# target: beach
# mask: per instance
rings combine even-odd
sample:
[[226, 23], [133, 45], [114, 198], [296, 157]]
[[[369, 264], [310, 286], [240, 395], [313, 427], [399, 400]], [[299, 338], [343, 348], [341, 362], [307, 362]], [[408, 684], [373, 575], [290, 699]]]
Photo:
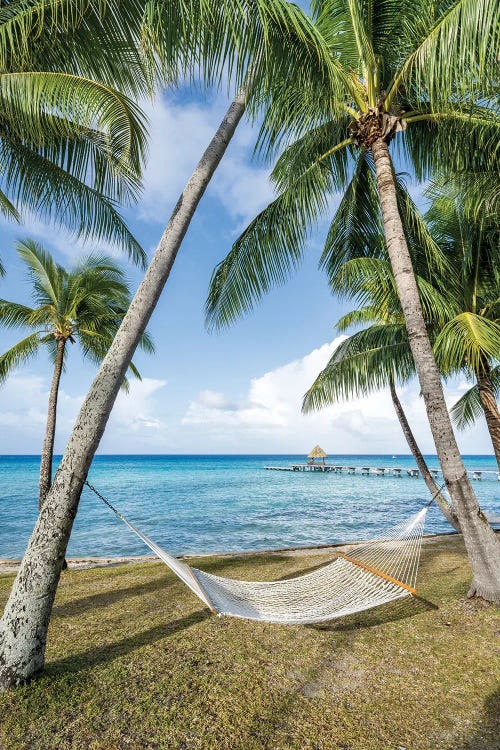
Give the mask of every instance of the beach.
[[[365, 540], [354, 540], [346, 544], [298, 547], [273, 549], [256, 551], [208, 554], [204, 555], [187, 555], [179, 556], [180, 560], [189, 561], [196, 559], [209, 559], [230, 560], [234, 558], [254, 558], [273, 556], [305, 557], [324, 556], [330, 555], [334, 556], [340, 552], [346, 553], [358, 545], [363, 544]], [[107, 568], [122, 565], [129, 565], [158, 562], [158, 558], [152, 554], [143, 556], [109, 557], [84, 557], [68, 558], [66, 562], [69, 570], [87, 570], [97, 568]], [[446, 543], [448, 536], [460, 536], [451, 531], [443, 534], [435, 534], [425, 535], [422, 542], [422, 546], [430, 547], [434, 544]], [[20, 559], [0, 558], [0, 573], [9, 573], [16, 572], [20, 564]]]
[[[388, 748], [411, 750], [465, 750], [498, 747], [498, 673], [492, 654], [500, 626], [497, 609], [484, 602], [466, 600], [470, 571], [461, 536], [453, 535], [425, 539], [416, 590], [423, 599], [413, 597], [316, 626], [287, 626], [215, 616], [161, 563], [150, 561], [65, 571], [61, 577], [52, 617], [45, 674], [26, 687], [0, 696], [0, 711], [4, 718], [0, 738], [10, 750], [38, 749], [113, 748], [188, 750], [376, 750]], [[203, 557], [193, 561], [196, 567], [218, 575], [247, 580], [277, 580], [306, 573], [331, 560], [333, 549]], [[0, 573], [0, 599], [4, 602], [14, 577]]]

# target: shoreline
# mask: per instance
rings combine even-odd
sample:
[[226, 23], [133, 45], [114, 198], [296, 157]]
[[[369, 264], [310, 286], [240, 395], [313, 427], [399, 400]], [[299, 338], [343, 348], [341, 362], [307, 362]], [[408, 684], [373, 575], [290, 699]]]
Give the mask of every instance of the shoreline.
[[[210, 558], [230, 558], [253, 557], [269, 555], [286, 555], [295, 557], [321, 555], [341, 550], [347, 550], [359, 545], [365, 544], [368, 540], [357, 540], [347, 542], [319, 545], [277, 548], [260, 550], [249, 550], [234, 552], [220, 552], [200, 554], [189, 554], [176, 556], [181, 560], [188, 560]], [[105, 556], [101, 557], [85, 556], [67, 559], [69, 570], [85, 570], [97, 568], [108, 568], [128, 564], [137, 564], [160, 561], [156, 555], [142, 555], [140, 556]], [[0, 558], [0, 574], [16, 572], [20, 564], [21, 559], [5, 558]], [[424, 534], [423, 539], [423, 544], [427, 544], [450, 537], [457, 537], [462, 536], [453, 531], [436, 534]]]

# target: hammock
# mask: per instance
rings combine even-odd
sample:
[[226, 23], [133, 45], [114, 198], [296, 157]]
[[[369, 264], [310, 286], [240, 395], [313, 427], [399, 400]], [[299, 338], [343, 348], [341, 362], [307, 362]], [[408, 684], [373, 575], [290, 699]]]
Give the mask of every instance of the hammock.
[[289, 579], [267, 582], [241, 581], [214, 575], [190, 566], [167, 552], [144, 534], [121, 514], [91, 485], [86, 483], [108, 506], [191, 590], [214, 614], [284, 624], [308, 624], [331, 620], [414, 595], [427, 506], [407, 520], [391, 528], [381, 537], [355, 547], [347, 554], [339, 553], [337, 558], [320, 569]]

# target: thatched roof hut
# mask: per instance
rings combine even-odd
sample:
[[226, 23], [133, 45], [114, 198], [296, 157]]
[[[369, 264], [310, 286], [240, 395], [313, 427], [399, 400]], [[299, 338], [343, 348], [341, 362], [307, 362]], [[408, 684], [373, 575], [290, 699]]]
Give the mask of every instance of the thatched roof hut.
[[317, 459], [322, 461], [324, 463], [326, 458], [328, 457], [322, 448], [317, 444], [311, 451], [308, 455], [308, 459], [313, 462]]

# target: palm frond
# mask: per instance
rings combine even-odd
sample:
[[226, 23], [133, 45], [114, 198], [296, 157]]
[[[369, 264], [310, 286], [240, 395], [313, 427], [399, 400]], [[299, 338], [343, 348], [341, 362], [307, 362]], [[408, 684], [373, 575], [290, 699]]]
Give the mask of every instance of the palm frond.
[[[265, 209], [258, 215], [235, 243], [226, 258], [217, 266], [211, 279], [206, 308], [207, 323], [210, 328], [218, 328], [229, 325], [236, 317], [251, 310], [257, 301], [274, 286], [283, 284], [300, 263], [306, 241], [314, 224], [328, 209], [330, 195], [344, 175], [336, 150], [319, 154], [313, 163], [308, 163], [288, 181], [288, 187]], [[347, 142], [338, 146], [338, 152], [347, 146]]]
[[31, 308], [21, 304], [2, 299], [0, 299], [0, 326], [7, 328], [13, 328], [32, 325], [32, 317], [35, 311]]
[[328, 362], [304, 397], [302, 410], [306, 413], [323, 408], [336, 402], [354, 397], [364, 396], [387, 386], [392, 378], [402, 383], [409, 381], [416, 374], [404, 324], [393, 325], [375, 325], [354, 334], [339, 345]]
[[6, 380], [12, 370], [27, 362], [35, 356], [39, 349], [40, 345], [40, 335], [37, 333], [32, 333], [12, 346], [4, 353], [0, 357], [0, 385]]
[[352, 155], [348, 147], [338, 149], [338, 145], [345, 141], [348, 126], [350, 118], [343, 115], [334, 120], [330, 119], [319, 126], [311, 129], [307, 134], [287, 147], [276, 162], [271, 174], [271, 179], [277, 191], [282, 192], [294, 186], [297, 178], [308, 166], [323, 162], [327, 163], [334, 177], [337, 189], [341, 189], [347, 184], [352, 168]]
[[56, 263], [48, 251], [39, 243], [29, 238], [16, 243], [16, 247], [18, 254], [26, 265], [28, 269], [35, 294], [35, 298], [38, 305], [52, 304], [57, 307], [59, 296], [61, 289], [62, 271], [62, 267]]
[[345, 190], [328, 232], [319, 266], [326, 271], [330, 284], [337, 290], [335, 279], [340, 269], [346, 261], [358, 257], [385, 257], [385, 243], [380, 213], [378, 192], [370, 155], [366, 153], [358, 156], [350, 183]]
[[0, 189], [0, 212], [3, 216], [16, 222], [20, 222], [20, 214], [16, 208], [8, 198], [6, 194]]
[[0, 139], [0, 160], [4, 165], [4, 172], [3, 176], [7, 191], [13, 196], [14, 202], [25, 210], [59, 226], [63, 226], [80, 238], [87, 240], [92, 237], [109, 243], [126, 251], [133, 261], [145, 268], [146, 254], [119, 214], [113, 202], [42, 155], [20, 143], [13, 143], [5, 139]]
[[456, 173], [441, 169], [441, 173], [436, 175], [426, 192], [427, 197], [433, 200], [441, 197], [444, 191], [450, 201], [461, 205], [465, 216], [469, 216], [474, 222], [490, 217], [494, 220], [500, 213], [500, 182], [495, 179], [494, 173], [485, 171], [463, 171]]
[[144, 16], [144, 4], [139, 0], [122, 0], [118, 5], [102, 3], [98, 0], [17, 0], [0, 8], [0, 70], [42, 70], [70, 72], [98, 80], [137, 97], [146, 95], [152, 88], [152, 62], [147, 59], [141, 50], [140, 37]]
[[498, 59], [497, 52], [500, 40], [500, 7], [497, 0], [453, 0], [442, 4], [429, 3], [428, 8], [423, 4], [417, 7], [415, 12], [402, 14], [402, 29], [403, 45], [412, 50], [401, 65], [388, 90], [385, 105], [389, 110], [399, 90], [406, 87], [423, 99], [427, 100], [431, 109], [437, 111], [449, 108], [457, 98], [474, 94], [477, 101], [498, 79]]
[[[401, 316], [402, 312], [390, 263], [385, 258], [367, 257], [353, 258], [342, 265], [332, 281], [332, 288], [340, 297], [354, 299], [367, 310], [372, 309], [377, 310], [379, 319], [383, 318], [388, 319]], [[435, 326], [443, 325], [450, 317], [450, 302], [445, 293], [437, 286], [421, 276], [415, 276], [425, 319]]]
[[500, 127], [500, 116], [497, 108], [487, 107], [474, 104], [459, 105], [452, 98], [448, 110], [434, 115], [425, 107], [412, 118], [406, 119], [409, 124], [405, 132], [396, 136], [395, 143], [405, 158], [412, 166], [419, 180], [426, 180], [445, 170], [449, 173], [476, 172], [485, 172], [494, 181], [500, 167], [500, 149], [499, 145]]
[[463, 312], [455, 317], [443, 326], [436, 338], [434, 348], [436, 359], [442, 373], [446, 375], [465, 369], [472, 373], [480, 371], [484, 360], [500, 360], [500, 324], [496, 321], [487, 319], [471, 312]]
[[154, 341], [151, 335], [146, 331], [142, 336], [139, 342], [139, 348], [146, 353], [151, 354], [155, 354], [155, 346]]
[[[381, 323], [382, 311], [379, 304], [376, 303], [372, 304], [368, 304], [347, 313], [338, 320], [335, 327], [339, 332], [343, 333], [354, 326], [356, 326], [377, 323]], [[400, 322], [403, 322], [402, 314]]]
[[401, 175], [396, 175], [398, 207], [415, 271], [420, 275], [426, 275], [431, 268], [431, 273], [442, 273], [445, 268], [445, 259], [442, 248], [433, 235], [427, 223], [415, 204], [409, 192]]
[[0, 74], [0, 105], [7, 128], [14, 139], [28, 139], [32, 142], [42, 145], [48, 135], [63, 137], [82, 134], [82, 129], [90, 128], [105, 133], [108, 153], [116, 167], [123, 165], [126, 171], [140, 171], [145, 147], [145, 117], [131, 100], [105, 84], [68, 73], [27, 71]]
[[[475, 384], [463, 394], [457, 402], [452, 407], [450, 411], [454, 424], [462, 431], [473, 426], [479, 417], [484, 416], [484, 411], [480, 397], [478, 386]], [[490, 376], [493, 385], [496, 398], [500, 397], [500, 367], [491, 369]]]
[[142, 377], [139, 371], [133, 362], [131, 362], [129, 366], [129, 368], [132, 373], [138, 380], [142, 381]]

